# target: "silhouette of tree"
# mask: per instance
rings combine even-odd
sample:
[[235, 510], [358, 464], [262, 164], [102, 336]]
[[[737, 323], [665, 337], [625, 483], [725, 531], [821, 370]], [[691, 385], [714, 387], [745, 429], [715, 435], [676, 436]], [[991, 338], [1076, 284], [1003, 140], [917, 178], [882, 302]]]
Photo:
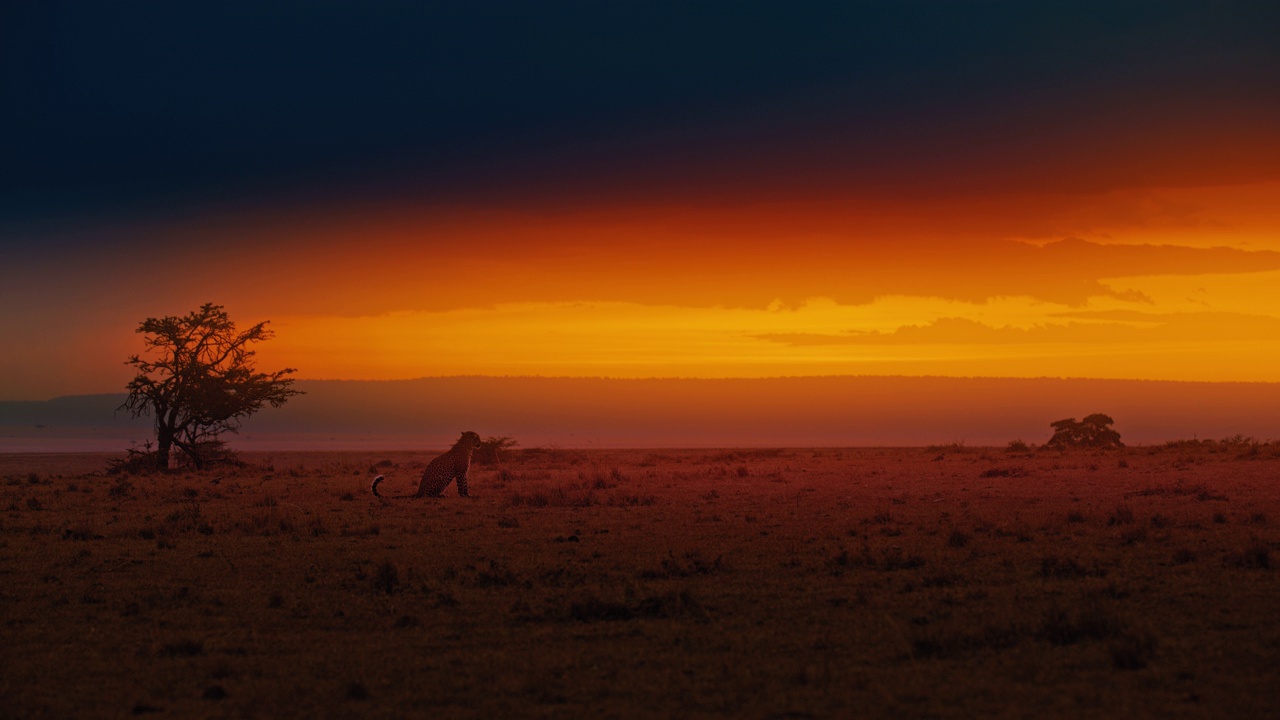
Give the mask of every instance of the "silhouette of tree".
[[1046, 445], [1053, 447], [1062, 448], [1071, 447], [1123, 447], [1119, 433], [1110, 427], [1114, 422], [1113, 418], [1101, 413], [1094, 413], [1077, 422], [1074, 417], [1049, 423], [1056, 432]]
[[221, 305], [207, 303], [188, 315], [145, 319], [136, 330], [144, 335], [149, 358], [132, 355], [125, 363], [136, 368], [137, 374], [128, 384], [129, 396], [121, 408], [129, 410], [133, 416], [154, 415], [156, 435], [155, 467], [163, 471], [169, 468], [171, 448], [178, 447], [198, 467], [226, 451], [219, 434], [238, 431], [242, 420], [268, 404], [277, 408], [302, 391], [290, 389], [292, 367], [270, 373], [255, 372], [251, 344], [273, 337], [265, 321], [239, 333]]

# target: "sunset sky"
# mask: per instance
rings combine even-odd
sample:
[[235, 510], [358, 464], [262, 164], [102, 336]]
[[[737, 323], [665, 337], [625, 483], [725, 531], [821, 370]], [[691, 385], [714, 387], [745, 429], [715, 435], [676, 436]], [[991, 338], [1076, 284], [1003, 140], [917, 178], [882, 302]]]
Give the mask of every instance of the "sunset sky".
[[243, 325], [269, 318], [277, 337], [259, 348], [262, 366], [294, 366], [303, 379], [383, 379], [462, 375], [727, 378], [822, 375], [1051, 377], [1280, 382], [1280, 5], [1255, 2], [1080, 3], [268, 2], [26, 3], [0, 12], [0, 401], [124, 390], [141, 320], [219, 302]]

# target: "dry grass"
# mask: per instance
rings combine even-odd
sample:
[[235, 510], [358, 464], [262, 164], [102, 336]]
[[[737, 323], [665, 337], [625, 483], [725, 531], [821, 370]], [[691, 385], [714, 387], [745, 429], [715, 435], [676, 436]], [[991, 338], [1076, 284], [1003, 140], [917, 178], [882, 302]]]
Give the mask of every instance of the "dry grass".
[[1270, 446], [1245, 439], [1093, 453], [1027, 452], [1010, 465], [1008, 451], [952, 445], [918, 450], [512, 451], [500, 466], [472, 469], [473, 498], [376, 501], [366, 488], [375, 471], [399, 489], [415, 485], [424, 457], [405, 453], [245, 456], [246, 467], [158, 476], [105, 476], [103, 456], [0, 456], [0, 593], [5, 633], [0, 648], [0, 708], [13, 717], [227, 716], [674, 717], [934, 717], [1103, 715], [1273, 717], [1275, 672], [1280, 660], [1276, 551], [1280, 549], [1280, 460]]

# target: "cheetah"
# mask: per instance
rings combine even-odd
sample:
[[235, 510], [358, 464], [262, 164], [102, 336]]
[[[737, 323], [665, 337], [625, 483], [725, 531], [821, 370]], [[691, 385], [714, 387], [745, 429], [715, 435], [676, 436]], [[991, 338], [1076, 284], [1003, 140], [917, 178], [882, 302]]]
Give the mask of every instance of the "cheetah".
[[467, 476], [472, 454], [481, 443], [480, 435], [471, 431], [465, 431], [450, 450], [432, 460], [424, 472], [417, 492], [412, 495], [404, 495], [382, 496], [378, 491], [378, 484], [384, 480], [384, 475], [379, 475], [372, 480], [371, 490], [375, 496], [395, 499], [426, 496], [439, 497], [447, 486], [456, 479], [459, 496], [469, 497]]

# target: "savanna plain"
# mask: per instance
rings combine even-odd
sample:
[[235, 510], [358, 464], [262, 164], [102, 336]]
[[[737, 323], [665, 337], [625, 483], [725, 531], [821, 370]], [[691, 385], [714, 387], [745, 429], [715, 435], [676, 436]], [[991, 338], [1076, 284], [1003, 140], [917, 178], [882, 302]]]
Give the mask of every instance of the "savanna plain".
[[432, 452], [242, 454], [240, 465], [156, 475], [110, 474], [105, 455], [0, 455], [0, 716], [18, 718], [143, 717], [1101, 717], [1280, 717], [1280, 445], [1237, 439], [1098, 451], [950, 446], [912, 449], [626, 450], [515, 449], [496, 464], [472, 466], [472, 498], [379, 500], [367, 488], [377, 473], [390, 493], [412, 491]]

